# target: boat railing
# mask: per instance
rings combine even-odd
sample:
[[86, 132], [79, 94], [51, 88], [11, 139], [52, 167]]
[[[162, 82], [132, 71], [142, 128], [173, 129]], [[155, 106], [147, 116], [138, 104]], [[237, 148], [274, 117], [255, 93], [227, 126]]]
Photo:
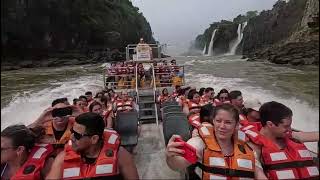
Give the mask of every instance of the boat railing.
[[152, 70], [152, 74], [153, 80], [152, 78], [153, 85], [154, 101], [155, 112], [156, 118], [156, 123], [158, 127], [159, 124], [158, 113], [158, 109], [156, 101], [157, 97], [157, 88], [156, 81], [155, 70], [153, 65], [151, 65]]

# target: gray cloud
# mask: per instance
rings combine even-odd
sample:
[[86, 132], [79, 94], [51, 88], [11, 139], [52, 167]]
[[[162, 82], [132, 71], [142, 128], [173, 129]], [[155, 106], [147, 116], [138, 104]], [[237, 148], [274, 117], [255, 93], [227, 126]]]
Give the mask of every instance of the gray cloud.
[[168, 50], [169, 54], [175, 55], [184, 52], [188, 48], [191, 41], [199, 34], [203, 33], [206, 28], [213, 22], [219, 21], [223, 19], [231, 20], [238, 15], [246, 13], [248, 11], [255, 10], [260, 11], [266, 9], [271, 9], [276, 0], [131, 0], [135, 6], [137, 6], [147, 19], [151, 26], [154, 33], [154, 37], [162, 43], [169, 43]]

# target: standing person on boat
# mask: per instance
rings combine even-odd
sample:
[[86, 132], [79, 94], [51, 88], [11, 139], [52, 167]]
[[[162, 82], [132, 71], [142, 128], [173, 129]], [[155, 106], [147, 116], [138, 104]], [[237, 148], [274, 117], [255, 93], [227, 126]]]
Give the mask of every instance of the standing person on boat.
[[51, 167], [53, 160], [54, 159], [49, 157], [52, 155], [53, 149], [52, 145], [44, 144], [40, 145], [36, 144], [37, 140], [37, 135], [24, 125], [13, 125], [4, 129], [1, 133], [1, 179], [28, 179], [37, 180], [44, 179]]
[[70, 142], [64, 149], [55, 159], [52, 165], [52, 167], [46, 179], [73, 179], [100, 178], [105, 178], [122, 179], [120, 178], [129, 179], [138, 179], [139, 177], [133, 158], [127, 150], [120, 146], [120, 141], [119, 136], [115, 131], [106, 129], [105, 128], [103, 120], [101, 116], [97, 114], [88, 112], [80, 115], [75, 119], [75, 123], [72, 129], [72, 137]]
[[217, 95], [214, 99], [214, 101], [213, 105], [216, 106], [220, 105], [224, 103], [230, 103], [229, 94], [228, 90], [226, 89], [221, 89]]
[[[224, 105], [217, 106], [213, 118], [213, 126], [202, 126], [199, 131], [199, 136], [193, 137], [186, 142], [188, 144], [195, 148], [197, 162], [194, 163], [197, 167], [195, 171], [199, 178], [204, 179], [216, 179], [247, 178], [266, 179], [262, 169], [256, 162], [253, 150], [244, 142], [243, 136], [239, 136], [237, 128], [239, 120], [239, 115], [236, 108], [229, 104], [222, 104]], [[166, 150], [166, 160], [169, 167], [174, 170], [183, 170], [193, 164], [186, 160], [183, 156], [185, 152], [180, 148], [184, 144], [181, 142], [175, 142], [175, 138], [181, 138], [177, 135], [173, 135], [169, 141]]]
[[136, 50], [137, 56], [137, 60], [152, 60], [153, 58], [152, 49], [149, 45], [145, 43], [143, 38], [140, 38], [140, 42], [137, 45]]
[[291, 129], [292, 117], [293, 114], [290, 108], [278, 102], [272, 101], [273, 102], [268, 102], [262, 105], [259, 110], [262, 127], [260, 131], [255, 131], [251, 129], [245, 131], [251, 140], [250, 145], [255, 151], [257, 154], [258, 159], [260, 159], [265, 172], [268, 179], [302, 179], [319, 178], [319, 171], [317, 165], [313, 162], [313, 158], [303, 142], [314, 141], [319, 141], [319, 132], [293, 134]]

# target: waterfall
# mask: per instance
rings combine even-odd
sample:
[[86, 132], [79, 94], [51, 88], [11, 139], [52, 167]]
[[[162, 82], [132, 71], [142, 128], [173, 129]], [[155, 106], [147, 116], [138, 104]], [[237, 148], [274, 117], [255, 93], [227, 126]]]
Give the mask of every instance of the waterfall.
[[213, 55], [213, 46], [214, 40], [213, 42], [217, 29], [215, 29], [212, 34], [211, 40], [209, 45], [208, 54], [206, 55], [211, 56]]
[[206, 53], [206, 43], [202, 52], [202, 55], [205, 55]]
[[230, 55], [235, 55], [237, 48], [241, 41], [243, 37], [243, 31], [247, 24], [247, 22], [242, 23], [244, 24], [240, 24], [238, 25], [237, 34], [237, 38], [231, 46], [229, 53], [226, 54]]

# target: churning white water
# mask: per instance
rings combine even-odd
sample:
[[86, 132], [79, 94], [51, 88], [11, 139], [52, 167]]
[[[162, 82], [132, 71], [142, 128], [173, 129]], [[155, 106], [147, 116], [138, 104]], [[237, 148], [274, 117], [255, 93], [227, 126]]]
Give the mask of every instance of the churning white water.
[[[69, 102], [72, 104], [72, 100], [82, 95], [87, 91], [92, 91], [94, 94], [100, 90], [103, 85], [102, 80], [102, 76], [85, 76], [75, 79], [71, 79], [68, 81], [48, 84], [48, 88], [46, 88], [40, 91], [32, 93], [17, 94], [9, 104], [5, 107], [1, 109], [1, 129], [13, 124], [19, 123], [23, 124], [28, 125], [34, 121], [42, 112], [42, 111], [51, 106], [51, 102], [55, 99], [63, 97], [67, 97]], [[52, 88], [49, 87], [52, 86]]]

